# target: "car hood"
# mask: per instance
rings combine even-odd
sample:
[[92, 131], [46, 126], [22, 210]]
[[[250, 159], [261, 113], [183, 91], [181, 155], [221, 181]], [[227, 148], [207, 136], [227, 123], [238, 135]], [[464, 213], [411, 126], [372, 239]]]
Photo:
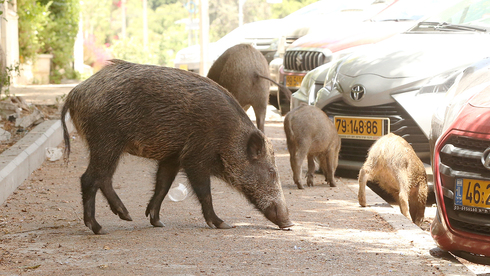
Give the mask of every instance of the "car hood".
[[472, 132], [475, 133], [490, 134], [490, 83], [485, 88], [469, 100], [469, 102], [464, 106], [456, 119], [450, 128], [455, 129]]
[[380, 42], [372, 47], [362, 50], [351, 55], [341, 67], [339, 72], [344, 75], [351, 77], [356, 77], [362, 75], [375, 75], [385, 78], [423, 78], [439, 74], [451, 68], [455, 68], [464, 65], [469, 64], [488, 55], [488, 45], [490, 45], [490, 35], [486, 33], [485, 34], [463, 33], [403, 33], [386, 40]]
[[355, 22], [350, 24], [346, 24], [325, 30], [320, 33], [314, 33], [308, 34], [298, 39], [289, 47], [288, 51], [293, 50], [301, 50], [314, 48], [315, 49], [327, 49], [334, 52], [347, 48], [360, 45], [378, 42], [394, 35], [405, 31], [414, 25], [415, 21], [405, 21], [401, 22], [389, 21], [384, 22]]

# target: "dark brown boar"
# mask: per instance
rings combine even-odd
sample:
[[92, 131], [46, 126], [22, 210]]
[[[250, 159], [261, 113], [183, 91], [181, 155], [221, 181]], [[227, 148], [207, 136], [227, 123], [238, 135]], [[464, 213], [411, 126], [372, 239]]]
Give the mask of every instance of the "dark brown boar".
[[361, 206], [366, 207], [366, 202], [365, 187], [368, 181], [376, 183], [384, 190], [393, 196], [398, 202], [400, 207], [401, 213], [418, 225], [423, 222], [428, 190], [426, 171], [422, 162], [418, 157], [409, 143], [404, 139], [397, 135], [391, 133], [382, 137], [372, 145], [369, 151], [367, 159], [359, 172], [359, 188], [358, 199]]
[[225, 51], [213, 64], [208, 73], [208, 77], [227, 89], [237, 100], [246, 112], [252, 105], [255, 114], [257, 127], [264, 132], [264, 125], [268, 102], [269, 101], [270, 81], [278, 86], [281, 92], [285, 94], [287, 99], [290, 99], [291, 93], [288, 89], [269, 78], [269, 67], [266, 59], [260, 52], [252, 46], [247, 44], [238, 44]]
[[308, 161], [307, 186], [313, 186], [315, 166], [315, 159], [319, 162], [320, 167], [324, 174], [325, 180], [332, 187], [336, 186], [334, 176], [338, 163], [338, 157], [340, 149], [340, 139], [333, 123], [323, 111], [317, 107], [305, 105], [301, 105], [288, 113], [285, 118], [284, 122], [284, 126], [290, 158], [291, 167], [293, 172], [293, 179], [299, 190], [304, 188], [301, 182], [302, 166], [303, 161], [306, 156]]
[[61, 113], [67, 159], [70, 151], [69, 136], [64, 118], [68, 110], [78, 132], [87, 142], [90, 152], [88, 168], [81, 178], [82, 195], [84, 210], [84, 223], [96, 234], [104, 233], [95, 218], [95, 196], [99, 188], [107, 199], [112, 211], [124, 220], [132, 220], [127, 210], [113, 189], [112, 178], [122, 153], [126, 152], [138, 156], [158, 160], [155, 189], [146, 211], [152, 225], [158, 227], [164, 226], [159, 217], [161, 204], [178, 172], [183, 169], [194, 192], [201, 204], [204, 218], [210, 227], [229, 228], [229, 226], [214, 213], [210, 189], [210, 177], [215, 176], [225, 181], [238, 190], [270, 220], [281, 228], [291, 226], [271, 143], [254, 125], [230, 93], [210, 80], [193, 73], [173, 68], [135, 64], [113, 59], [105, 68], [74, 88], [67, 96]]

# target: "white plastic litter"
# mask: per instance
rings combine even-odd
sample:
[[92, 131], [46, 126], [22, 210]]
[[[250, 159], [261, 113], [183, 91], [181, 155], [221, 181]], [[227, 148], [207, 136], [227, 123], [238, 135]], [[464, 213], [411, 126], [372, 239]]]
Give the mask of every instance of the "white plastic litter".
[[175, 202], [184, 200], [187, 197], [188, 193], [188, 189], [185, 184], [179, 183], [180, 184], [176, 187], [170, 189], [167, 195], [170, 200]]
[[58, 148], [47, 148], [45, 149], [46, 155], [46, 159], [50, 161], [56, 161], [62, 158], [63, 153], [62, 149]]

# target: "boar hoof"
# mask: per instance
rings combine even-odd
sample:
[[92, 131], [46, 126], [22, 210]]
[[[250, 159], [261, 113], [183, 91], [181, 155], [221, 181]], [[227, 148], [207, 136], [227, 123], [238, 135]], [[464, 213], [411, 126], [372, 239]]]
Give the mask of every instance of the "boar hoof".
[[86, 222], [86, 226], [93, 231], [94, 234], [99, 235], [104, 235], [109, 233], [105, 231], [104, 231], [101, 226], [96, 223], [95, 224], [93, 227], [92, 224], [88, 222], [87, 224]]
[[163, 223], [159, 220], [155, 221], [150, 221], [153, 226], [156, 227], [165, 227], [164, 223]]
[[128, 221], [132, 221], [132, 219], [129, 214], [130, 213], [120, 213], [122, 212], [118, 213], [118, 215], [120, 218], [120, 219]]
[[296, 184], [299, 190], [300, 189], [304, 189], [304, 186], [300, 183], [296, 183]]
[[330, 187], [337, 187], [336, 183], [332, 181], [331, 183], [330, 181]]
[[228, 229], [233, 228], [227, 224], [228, 223], [223, 222], [216, 227], [219, 229]]

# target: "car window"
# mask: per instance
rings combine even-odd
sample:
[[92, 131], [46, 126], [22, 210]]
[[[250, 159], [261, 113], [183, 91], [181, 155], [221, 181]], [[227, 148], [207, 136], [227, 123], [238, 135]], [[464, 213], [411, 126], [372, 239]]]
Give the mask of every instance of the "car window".
[[[423, 18], [423, 17], [441, 10], [442, 8], [450, 6], [457, 2], [461, 0], [399, 0], [372, 18], [372, 21], [404, 20], [418, 20]], [[421, 9], [422, 5], [425, 8]]]
[[436, 15], [430, 17], [423, 21], [432, 22], [446, 22], [452, 24], [464, 24], [481, 22], [483, 24], [487, 24], [490, 19], [490, 1], [486, 0], [465, 0], [459, 2], [451, 7]]
[[386, 5], [394, 1], [394, 0], [336, 0], [321, 0], [298, 10], [283, 18], [289, 20], [295, 20], [306, 16], [315, 15], [327, 14], [335, 12], [340, 12], [344, 10], [361, 10], [368, 8], [372, 5], [384, 4]]

